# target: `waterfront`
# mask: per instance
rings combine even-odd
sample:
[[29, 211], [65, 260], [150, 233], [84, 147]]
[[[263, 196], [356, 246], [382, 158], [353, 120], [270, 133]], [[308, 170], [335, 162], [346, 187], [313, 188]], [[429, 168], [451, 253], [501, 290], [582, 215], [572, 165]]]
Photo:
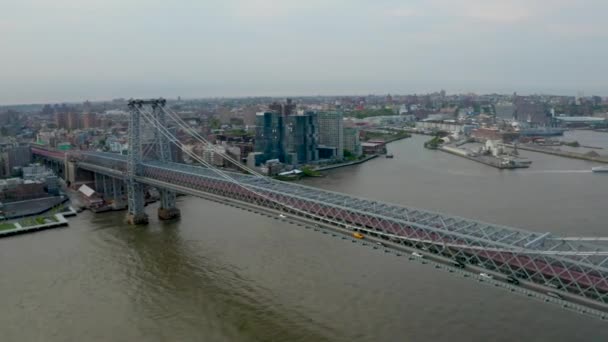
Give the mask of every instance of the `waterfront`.
[[[69, 228], [0, 240], [0, 267], [4, 276], [0, 280], [3, 296], [0, 320], [6, 340], [48, 341], [53, 340], [125, 341], [140, 340], [259, 340], [466, 341], [476, 340], [601, 341], [608, 339], [608, 326], [603, 322], [511, 294], [413, 262], [261, 216], [195, 198], [182, 198], [179, 205], [183, 215], [182, 221], [166, 225], [153, 221], [147, 229], [125, 226], [123, 212], [96, 215], [86, 212], [71, 220]], [[605, 235], [608, 215], [605, 211], [608, 177], [590, 173], [592, 163], [521, 151], [535, 163], [529, 170], [501, 171], [451, 155], [422, 148], [423, 136], [390, 144], [394, 159], [379, 158], [360, 165], [331, 171], [323, 178], [305, 179], [306, 184], [482, 220], [567, 235]]]

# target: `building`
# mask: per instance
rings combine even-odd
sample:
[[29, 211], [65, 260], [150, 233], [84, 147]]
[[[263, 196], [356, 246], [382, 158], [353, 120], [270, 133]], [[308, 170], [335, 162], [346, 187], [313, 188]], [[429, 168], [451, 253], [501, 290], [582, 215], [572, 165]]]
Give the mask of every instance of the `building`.
[[362, 148], [360, 140], [360, 134], [359, 129], [355, 128], [343, 128], [343, 143], [344, 147], [343, 148], [354, 156], [359, 157], [362, 153]]
[[288, 157], [286, 162], [294, 165], [310, 163], [319, 159], [318, 146], [318, 128], [317, 113], [311, 111], [307, 112], [301, 112], [296, 115], [288, 116], [286, 131], [287, 135], [287, 141], [286, 148]]
[[37, 133], [36, 141], [37, 143], [43, 145], [54, 147], [55, 147], [57, 143], [57, 139], [56, 132], [54, 131], [41, 131]]
[[59, 183], [58, 178], [53, 171], [42, 165], [38, 164], [29, 164], [31, 165], [22, 168], [23, 177], [22, 177], [24, 181], [40, 182], [44, 184], [47, 192], [51, 195], [59, 195]]
[[82, 115], [82, 128], [86, 129], [93, 128], [97, 127], [98, 125], [97, 115], [95, 113], [87, 112]]
[[256, 114], [256, 137], [254, 150], [260, 154], [255, 154], [255, 165], [258, 166], [268, 160], [277, 159], [281, 162], [285, 162], [286, 158], [285, 145], [285, 127], [283, 115], [277, 112], [269, 112], [261, 112]]
[[382, 154], [386, 153], [386, 146], [385, 142], [377, 141], [369, 141], [371, 142], [366, 142], [361, 144], [363, 152], [363, 154], [368, 155]]
[[8, 178], [10, 179], [0, 180], [0, 202], [12, 202], [21, 201], [39, 198], [48, 196], [44, 189], [44, 183], [37, 181], [27, 181], [17, 178]]
[[71, 130], [77, 129], [81, 128], [81, 119], [80, 115], [73, 111], [72, 111], [67, 114], [67, 128]]
[[224, 159], [222, 155], [226, 153], [226, 149], [221, 146], [206, 146], [203, 151], [202, 157], [205, 162], [214, 166], [223, 167], [224, 165]]
[[547, 115], [547, 111], [542, 103], [524, 99], [519, 97], [515, 103], [516, 111], [516, 117], [518, 121], [525, 121], [530, 123], [539, 124], [546, 124], [550, 121], [550, 117]]
[[343, 152], [344, 148], [344, 134], [343, 115], [339, 112], [322, 112], [318, 114], [319, 144], [319, 145], [324, 147], [335, 148], [336, 153], [332, 158], [340, 160], [344, 158]]
[[54, 122], [58, 129], [59, 128], [66, 128], [68, 125], [68, 114], [62, 110], [56, 109], [54, 115]]
[[509, 132], [501, 131], [497, 129], [493, 128], [478, 128], [472, 130], [470, 134], [471, 137], [484, 142], [488, 140], [499, 141], [506, 143], [511, 143], [519, 137], [519, 133], [515, 132]]
[[513, 120], [515, 116], [516, 112], [516, 108], [514, 104], [510, 102], [500, 102], [495, 105], [495, 108], [496, 118], [508, 121]]
[[14, 168], [26, 166], [31, 162], [31, 152], [29, 146], [16, 146], [6, 150], [6, 155], [4, 169], [5, 167], [5, 174], [10, 175], [12, 174]]
[[269, 106], [270, 110], [275, 112], [281, 114], [284, 118], [293, 114], [294, 114], [296, 109], [296, 104], [291, 101], [293, 100], [288, 98], [285, 103], [283, 103], [275, 102], [270, 105]]

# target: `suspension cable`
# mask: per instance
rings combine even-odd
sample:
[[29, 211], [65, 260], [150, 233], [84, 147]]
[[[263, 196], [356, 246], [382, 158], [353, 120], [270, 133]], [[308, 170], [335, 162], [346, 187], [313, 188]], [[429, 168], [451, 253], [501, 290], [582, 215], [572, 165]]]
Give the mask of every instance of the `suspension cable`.
[[[186, 149], [180, 141], [150, 113], [140, 108], [137, 109], [149, 123], [157, 129], [172, 143], [195, 160], [228, 181], [258, 196], [278, 205], [280, 210], [284, 208], [301, 213], [306, 216], [315, 217], [322, 221], [335, 224], [340, 227], [342, 226], [349, 227], [350, 225], [344, 223], [282, 203], [276, 199], [262, 192], [251, 188], [251, 186], [241, 182], [206, 161], [188, 149]], [[387, 233], [361, 227], [351, 226], [357, 230], [406, 241], [430, 244], [440, 246], [444, 248], [449, 247], [457, 248], [465, 250], [478, 250], [488, 252], [517, 254], [534, 255], [565, 256], [608, 256], [608, 251], [546, 251], [529, 249], [522, 247], [515, 249], [508, 249], [466, 245], [455, 243], [426, 239], [422, 239]], [[208, 142], [207, 144], [213, 145]]]
[[197, 140], [202, 143], [212, 148], [214, 152], [220, 154], [224, 158], [243, 170], [257, 177], [265, 178], [265, 176], [259, 173], [253, 169], [247, 166], [242, 164], [242, 162], [236, 160], [227, 154], [221, 151], [218, 146], [210, 142], [202, 136], [187, 123], [176, 113], [163, 107], [159, 107], [184, 130]]

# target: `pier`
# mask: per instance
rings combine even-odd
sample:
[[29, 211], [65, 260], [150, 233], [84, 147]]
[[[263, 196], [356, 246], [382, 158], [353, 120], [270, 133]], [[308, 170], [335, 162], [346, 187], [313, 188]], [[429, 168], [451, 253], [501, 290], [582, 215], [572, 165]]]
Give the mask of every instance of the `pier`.
[[490, 155], [471, 155], [468, 151], [451, 146], [439, 146], [438, 149], [442, 151], [456, 155], [470, 160], [490, 166], [500, 169], [506, 169], [527, 168], [530, 166], [530, 162], [523, 162], [510, 159], [497, 157]]
[[[53, 215], [52, 218], [56, 221], [35, 225], [27, 226], [23, 226], [18, 222], [11, 223], [7, 223], [3, 224], [4, 228], [0, 228], [0, 238], [5, 237], [33, 232], [50, 229], [68, 226], [68, 221], [66, 217], [76, 216], [76, 211], [70, 207], [68, 211], [61, 213]], [[7, 226], [12, 224], [15, 228], [6, 228]]]

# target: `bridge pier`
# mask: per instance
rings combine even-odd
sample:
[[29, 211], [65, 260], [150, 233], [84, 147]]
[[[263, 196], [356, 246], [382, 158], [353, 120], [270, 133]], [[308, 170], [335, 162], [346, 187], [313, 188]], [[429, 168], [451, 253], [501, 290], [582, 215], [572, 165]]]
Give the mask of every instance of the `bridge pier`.
[[112, 209], [115, 210], [120, 210], [124, 209], [128, 206], [127, 205], [124, 200], [124, 192], [123, 185], [124, 183], [122, 181], [115, 178], [112, 178], [112, 188], [113, 198]]
[[174, 207], [172, 208], [164, 208], [160, 207], [162, 208], [158, 208], [158, 218], [161, 220], [172, 220], [180, 218], [181, 214], [180, 210], [179, 209]]
[[160, 197], [160, 202], [161, 204], [158, 210], [158, 218], [161, 220], [171, 220], [179, 218], [181, 215], [180, 209], [176, 208], [176, 193], [165, 189], [159, 189]]
[[127, 216], [127, 223], [131, 225], [145, 225], [149, 223], [148, 217], [146, 213], [128, 213]]

